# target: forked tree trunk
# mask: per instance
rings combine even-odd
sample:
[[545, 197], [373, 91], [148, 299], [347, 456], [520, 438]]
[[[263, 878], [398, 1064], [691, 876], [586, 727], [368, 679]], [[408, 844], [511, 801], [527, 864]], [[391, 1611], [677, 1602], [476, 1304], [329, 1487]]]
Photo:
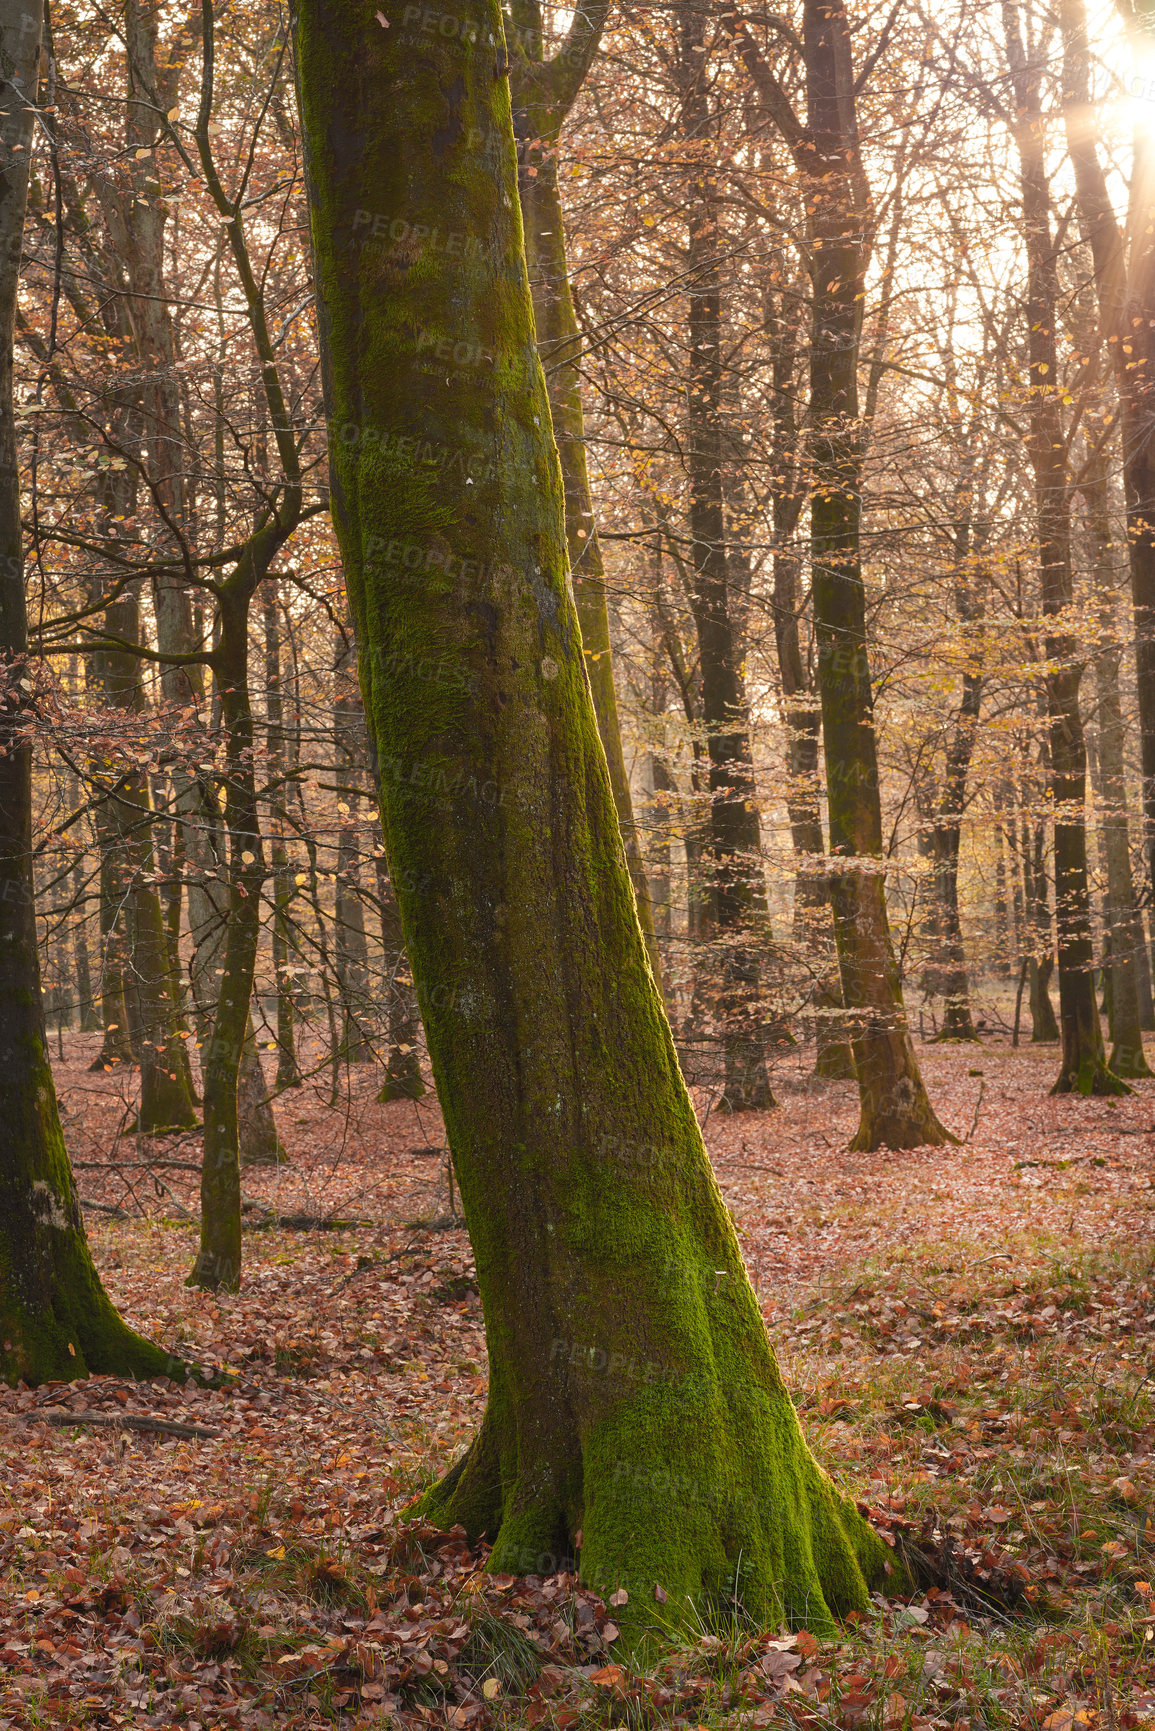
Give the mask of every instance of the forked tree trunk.
[[[564, 44], [549, 61], [543, 61], [541, 17], [537, 0], [514, 0], [510, 84], [519, 159], [519, 195], [538, 346], [546, 374], [553, 427], [563, 479], [567, 539], [574, 593], [591, 690], [634, 888], [639, 919], [656, 979], [662, 984], [661, 960], [655, 937], [650, 888], [636, 826], [619, 728], [604, 567], [588, 479], [579, 362], [582, 344], [571, 295], [558, 176], [559, 135], [598, 45], [610, 0], [593, 0], [575, 11], [573, 26]], [[485, 350], [473, 364], [492, 367], [492, 358]]]
[[[669, 1594], [663, 1617], [736, 1584], [751, 1611], [828, 1629], [831, 1612], [860, 1607], [885, 1574], [886, 1548], [813, 1460], [781, 1378], [693, 1115], [642, 938], [568, 583], [562, 488], [534, 331], [517, 202], [515, 152], [497, 0], [466, 0], [454, 40], [413, 31], [395, 0], [388, 30], [349, 0], [304, 0], [297, 15], [297, 54], [330, 423], [374, 427], [373, 455], [332, 443], [333, 505], [356, 630], [367, 718], [376, 749], [384, 830], [482, 1294], [490, 1361], [489, 1405], [474, 1445], [422, 1504], [431, 1518], [495, 1538], [491, 1568], [536, 1569], [543, 1554], [579, 1557], [586, 1581], [627, 1584], [626, 1634], [655, 1615], [655, 1585]], [[486, 347], [496, 359], [489, 377], [420, 370], [421, 330]], [[428, 441], [453, 441], [481, 463], [477, 482], [411, 458]], [[438, 687], [408, 671], [432, 651], [462, 676]]]
[[41, 12], [35, 0], [0, 0], [0, 548], [0, 652], [7, 698], [0, 710], [0, 1124], [0, 1378], [10, 1383], [68, 1380], [94, 1373], [143, 1376], [182, 1373], [183, 1367], [128, 1328], [108, 1299], [91, 1259], [58, 1112], [46, 1043], [41, 999], [32, 864], [32, 746], [26, 730], [34, 723], [33, 700], [16, 681], [28, 677], [28, 641], [13, 384], [13, 332], [39, 59]]
[[862, 1114], [853, 1149], [904, 1148], [950, 1141], [927, 1096], [909, 1032], [886, 905], [881, 808], [861, 558], [862, 466], [857, 376], [873, 219], [858, 138], [849, 22], [843, 0], [805, 0], [802, 35], [807, 111], [805, 125], [795, 114], [784, 89], [736, 13], [727, 6], [724, 22], [766, 108], [793, 155], [807, 212], [811, 289], [809, 445], [812, 597], [817, 643], [831, 851], [830, 890], [844, 1001], [849, 1015]]

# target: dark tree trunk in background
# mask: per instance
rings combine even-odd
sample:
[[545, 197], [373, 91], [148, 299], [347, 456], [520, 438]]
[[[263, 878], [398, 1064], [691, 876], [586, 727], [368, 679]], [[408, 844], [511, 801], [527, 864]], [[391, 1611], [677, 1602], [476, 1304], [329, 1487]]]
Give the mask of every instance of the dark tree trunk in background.
[[278, 1056], [275, 1086], [280, 1090], [302, 1085], [296, 1050], [294, 993], [290, 957], [296, 950], [291, 941], [293, 886], [285, 835], [286, 788], [282, 780], [286, 767], [283, 697], [281, 681], [278, 581], [272, 576], [265, 581], [262, 597], [265, 661], [268, 781], [271, 789], [270, 854], [273, 877], [273, 915], [272, 950], [277, 999], [276, 1011]]
[[816, 632], [831, 849], [830, 889], [844, 1000], [849, 1015], [862, 1118], [851, 1147], [862, 1150], [940, 1144], [950, 1139], [931, 1107], [911, 1041], [886, 905], [880, 793], [860, 549], [862, 447], [857, 378], [866, 272], [874, 233], [870, 194], [859, 149], [849, 22], [843, 0], [804, 0], [802, 36], [808, 119], [800, 123], [781, 84], [733, 10], [724, 19], [767, 112], [792, 152], [806, 206], [811, 292], [809, 442], [812, 603]]
[[1020, 32], [1018, 5], [1006, 0], [1003, 7], [1005, 43], [1016, 107], [1014, 134], [1019, 157], [1024, 239], [1028, 271], [1026, 314], [1030, 378], [1029, 451], [1034, 480], [1041, 600], [1045, 624], [1046, 690], [1051, 768], [1050, 788], [1054, 805], [1055, 890], [1062, 1054], [1060, 1071], [1053, 1093], [1116, 1094], [1129, 1091], [1107, 1068], [1093, 978], [1094, 961], [1084, 819], [1086, 752], [1079, 702], [1081, 671], [1078, 646], [1071, 623], [1074, 595], [1070, 540], [1070, 504], [1057, 343], [1058, 289], [1056, 245], [1051, 231], [1051, 198], [1045, 154], [1045, 129], [1037, 66], [1028, 63]]
[[35, 699], [17, 681], [30, 678], [13, 383], [13, 337], [32, 131], [32, 105], [37, 99], [41, 14], [35, 0], [0, 0], [0, 371], [0, 641], [4, 694], [0, 712], [0, 1123], [0, 1377], [10, 1383], [67, 1380], [92, 1374], [139, 1376], [182, 1373], [183, 1367], [127, 1328], [105, 1293], [90, 1255], [58, 1112], [45, 1038], [40, 986], [32, 863], [32, 750], [25, 733]]
[[[376, 429], [372, 455], [331, 440], [334, 516], [348, 584], [389, 858], [482, 1293], [491, 1371], [486, 1415], [469, 1451], [421, 1503], [432, 1520], [494, 1537], [491, 1569], [537, 1567], [542, 1553], [579, 1558], [586, 1581], [628, 1583], [623, 1634], [641, 1633], [660, 1582], [675, 1616], [741, 1577], [750, 1611], [831, 1628], [830, 1610], [864, 1609], [887, 1561], [886, 1548], [812, 1459], [778, 1372], [680, 1073], [638, 919], [569, 583], [562, 486], [537, 348], [516, 197], [516, 157], [496, 2], [465, 0], [460, 27], [473, 47], [406, 29], [398, 3], [388, 30], [350, 0], [303, 0], [297, 15], [297, 56], [329, 420]], [[421, 369], [420, 331], [492, 352], [492, 376]], [[414, 439], [465, 447], [470, 476], [404, 456]], [[651, 1357], [662, 1367], [642, 1385], [595, 1369]], [[704, 1490], [693, 1504], [669, 1496], [667, 1473], [687, 1471]], [[439, 685], [419, 674], [431, 654], [458, 676]], [[452, 255], [421, 240], [458, 235]]]
[[958, 870], [962, 821], [967, 801], [967, 781], [981, 710], [983, 678], [982, 600], [971, 565], [976, 557], [973, 494], [976, 483], [973, 454], [968, 450], [963, 458], [956, 498], [958, 512], [954, 534], [954, 599], [966, 654], [959, 707], [946, 744], [944, 773], [938, 808], [930, 834], [938, 919], [938, 953], [935, 958], [936, 984], [944, 1002], [944, 1020], [938, 1038], [947, 1041], [978, 1041], [971, 1008], [969, 979], [959, 911]]
[[801, 626], [801, 559], [797, 539], [805, 489], [800, 470], [796, 379], [801, 330], [802, 294], [778, 297], [768, 290], [764, 297], [766, 322], [773, 346], [773, 518], [774, 540], [772, 608], [786, 732], [786, 802], [795, 861], [793, 937], [806, 954], [814, 976], [811, 994], [816, 1045], [815, 1075], [830, 1080], [855, 1080], [854, 1057], [845, 1033], [842, 993], [831, 911], [820, 800], [821, 709], [808, 657], [803, 654]]
[[711, 894], [713, 1018], [724, 1049], [724, 1101], [732, 1111], [767, 1108], [775, 1104], [768, 1077], [759, 949], [770, 941], [747, 702], [742, 671], [745, 648], [731, 576], [725, 503], [725, 434], [723, 420], [723, 318], [718, 197], [712, 154], [719, 146], [705, 68], [706, 16], [689, 2], [678, 7], [680, 134], [697, 153], [698, 164], [687, 191], [687, 303], [688, 329], [686, 439], [683, 461], [689, 484], [689, 601], [697, 636], [702, 721], [709, 764], [709, 833], [713, 868]]
[[375, 856], [384, 962], [384, 979], [388, 1024], [388, 1048], [385, 1079], [377, 1098], [381, 1103], [397, 1099], [419, 1099], [426, 1093], [421, 1071], [419, 1043], [420, 1021], [409, 959], [405, 946], [398, 903], [382, 849]]

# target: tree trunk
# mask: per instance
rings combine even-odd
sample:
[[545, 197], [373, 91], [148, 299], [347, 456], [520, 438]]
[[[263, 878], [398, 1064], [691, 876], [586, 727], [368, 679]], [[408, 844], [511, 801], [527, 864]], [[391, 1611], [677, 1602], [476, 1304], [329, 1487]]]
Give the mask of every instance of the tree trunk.
[[[636, 898], [639, 920], [656, 980], [662, 984], [661, 960], [655, 937], [650, 888], [635, 822], [618, 718], [604, 568], [588, 479], [579, 360], [582, 344], [571, 295], [558, 176], [559, 134], [600, 38], [609, 0], [593, 0], [576, 12], [570, 37], [549, 63], [542, 60], [541, 23], [537, 0], [515, 0], [510, 86], [519, 163], [518, 189], [537, 340], [546, 376], [554, 435], [561, 465], [570, 566], [588, 676]], [[492, 367], [492, 356], [482, 355], [475, 364]]]
[[[1146, 126], [1135, 127], [1128, 213], [1125, 228], [1117, 219], [1099, 154], [1097, 108], [1090, 100], [1088, 29], [1084, 0], [1060, 0], [1060, 15], [1064, 49], [1063, 90], [1067, 143], [1075, 177], [1081, 228], [1092, 250], [1101, 329], [1113, 365], [1120, 404], [1122, 466], [1126, 506], [1128, 552], [1133, 608], [1142, 790], [1143, 848], [1148, 870], [1148, 897], [1155, 897], [1155, 436], [1155, 147]], [[1118, 8], [1132, 36], [1138, 64], [1146, 65], [1152, 16], [1149, 0]]]
[[830, 889], [844, 1000], [852, 1025], [852, 1046], [860, 1093], [861, 1121], [851, 1146], [860, 1150], [940, 1144], [952, 1139], [936, 1117], [924, 1087], [909, 1032], [886, 906], [880, 794], [861, 564], [862, 462], [857, 379], [866, 273], [873, 233], [870, 193], [859, 150], [849, 23], [843, 0], [805, 0], [802, 37], [807, 103], [806, 124], [796, 118], [785, 91], [736, 14], [728, 10], [725, 23], [768, 111], [793, 154], [807, 214], [811, 292], [809, 447], [812, 589], [833, 868]]
[[[586, 1581], [629, 1586], [623, 1632], [641, 1632], [661, 1584], [673, 1613], [737, 1585], [750, 1612], [830, 1628], [830, 1612], [862, 1608], [885, 1572], [886, 1548], [814, 1462], [778, 1371], [686, 1093], [642, 936], [568, 584], [563, 499], [521, 241], [501, 16], [495, 0], [466, 0], [455, 40], [418, 34], [400, 21], [385, 31], [348, 0], [303, 0], [297, 15], [297, 54], [330, 427], [352, 421], [375, 430], [371, 455], [332, 442], [333, 504], [358, 642], [366, 714], [375, 745], [385, 837], [483, 1297], [490, 1361], [490, 1400], [475, 1443], [422, 1504], [429, 1517], [495, 1538], [490, 1567], [526, 1570], [577, 1552]], [[421, 372], [417, 334], [488, 348], [495, 366], [486, 377]], [[474, 484], [407, 455], [431, 441], [456, 441], [478, 464]], [[414, 670], [431, 651], [459, 676], [436, 687]]]
[[944, 1018], [939, 1041], [979, 1041], [971, 1010], [969, 980], [958, 903], [958, 868], [962, 820], [967, 798], [967, 780], [980, 716], [983, 686], [982, 597], [976, 593], [970, 565], [974, 556], [973, 491], [975, 484], [973, 456], [968, 450], [956, 492], [958, 511], [954, 534], [955, 606], [967, 649], [959, 708], [947, 743], [941, 797], [931, 833], [939, 944], [936, 969], [944, 1004]]
[[256, 535], [236, 571], [219, 588], [221, 636], [213, 659], [226, 743], [226, 827], [228, 839], [228, 904], [219, 992], [209, 1038], [203, 1052], [204, 1148], [201, 1181], [201, 1227], [199, 1252], [187, 1283], [214, 1290], [240, 1287], [241, 1235], [239, 1080], [244, 1052], [252, 1033], [250, 1006], [260, 925], [260, 891], [264, 870], [253, 764], [254, 729], [248, 690], [248, 610], [250, 599], [281, 539], [272, 531]]
[[400, 913], [383, 851], [375, 855], [384, 964], [384, 980], [387, 1003], [389, 1046], [384, 1083], [377, 1097], [380, 1102], [422, 1098], [426, 1091], [421, 1072], [419, 1044], [419, 1018], [409, 959], [402, 933]]
[[296, 951], [291, 939], [292, 876], [287, 849], [283, 814], [286, 790], [282, 782], [286, 766], [282, 683], [281, 678], [278, 581], [272, 576], [264, 584], [262, 601], [265, 659], [268, 779], [272, 793], [270, 824], [270, 851], [273, 880], [273, 913], [272, 950], [277, 999], [277, 1057], [276, 1084], [278, 1091], [302, 1085], [296, 1050], [294, 993], [290, 957]]
[[0, 654], [6, 664], [8, 697], [0, 711], [0, 1116], [5, 1128], [0, 1140], [0, 1378], [32, 1384], [102, 1373], [127, 1376], [178, 1375], [184, 1368], [128, 1328], [108, 1299], [91, 1258], [60, 1122], [46, 1045], [41, 999], [32, 864], [32, 748], [29, 734], [35, 725], [35, 699], [15, 681], [30, 674], [13, 389], [13, 336], [42, 22], [40, 8], [26, 0], [0, 0], [0, 324]]
[[697, 636], [702, 719], [709, 762], [709, 832], [713, 863], [711, 906], [714, 1015], [724, 1052], [724, 1101], [730, 1110], [765, 1109], [774, 1105], [765, 1059], [766, 1033], [758, 947], [770, 940], [763, 871], [760, 822], [750, 742], [749, 713], [742, 672], [744, 649], [732, 586], [725, 505], [722, 348], [724, 340], [717, 185], [708, 157], [719, 148], [705, 70], [706, 19], [703, 10], [687, 2], [677, 10], [680, 132], [696, 156], [686, 209], [688, 358], [684, 463], [689, 485], [689, 601]]
[[360, 848], [356, 814], [359, 786], [365, 767], [365, 726], [361, 699], [355, 681], [353, 646], [345, 632], [338, 630], [334, 667], [333, 731], [335, 783], [338, 787], [338, 830], [334, 919], [334, 960], [341, 1005], [341, 1054], [347, 1064], [371, 1061], [373, 1054], [365, 1026], [369, 1003], [368, 958], [363, 905], [359, 886]]
[[1091, 559], [1098, 614], [1098, 641], [1093, 662], [1098, 716], [1098, 776], [1100, 856], [1106, 868], [1105, 923], [1105, 964], [1109, 987], [1108, 1025], [1112, 1048], [1108, 1062], [1113, 1074], [1127, 1079], [1151, 1076], [1143, 1048], [1139, 982], [1134, 933], [1136, 907], [1131, 867], [1125, 762], [1125, 731], [1120, 683], [1120, 666], [1123, 650], [1118, 634], [1115, 599], [1116, 570], [1111, 533], [1107, 475], [1102, 464], [1086, 479], [1083, 490], [1088, 509]]
[[[192, 950], [190, 973], [194, 1014], [204, 1063], [220, 1004], [232, 900], [227, 838], [219, 809], [204, 788], [193, 782], [191, 795], [185, 799], [186, 834], [196, 849], [188, 881], [188, 908]], [[260, 1060], [251, 1010], [247, 1008], [238, 1072], [238, 1134], [242, 1167], [274, 1165], [285, 1160]]]
[[1117, 1094], [1130, 1091], [1107, 1068], [1093, 979], [1094, 964], [1084, 822], [1086, 751], [1079, 705], [1081, 670], [1076, 639], [1068, 622], [1074, 598], [1070, 540], [1070, 506], [1057, 345], [1058, 285], [1056, 252], [1051, 230], [1051, 198], [1045, 155], [1045, 130], [1037, 68], [1028, 64], [1019, 29], [1018, 6], [1007, 0], [1003, 8], [1005, 41], [1016, 105], [1014, 133], [1019, 156], [1024, 238], [1028, 269], [1026, 313], [1030, 378], [1029, 451], [1034, 480], [1042, 607], [1045, 623], [1046, 689], [1054, 822], [1055, 880], [1062, 1059], [1052, 1093]]

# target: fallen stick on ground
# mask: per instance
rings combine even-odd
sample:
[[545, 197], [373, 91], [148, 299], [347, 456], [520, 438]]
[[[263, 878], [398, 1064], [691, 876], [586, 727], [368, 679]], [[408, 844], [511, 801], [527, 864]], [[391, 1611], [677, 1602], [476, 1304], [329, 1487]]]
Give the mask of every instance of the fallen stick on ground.
[[112, 1428], [125, 1428], [186, 1438], [199, 1438], [210, 1439], [219, 1436], [219, 1431], [138, 1414], [110, 1414], [88, 1410], [72, 1411], [57, 1406], [4, 1416], [20, 1422], [42, 1422], [61, 1427], [84, 1425]]

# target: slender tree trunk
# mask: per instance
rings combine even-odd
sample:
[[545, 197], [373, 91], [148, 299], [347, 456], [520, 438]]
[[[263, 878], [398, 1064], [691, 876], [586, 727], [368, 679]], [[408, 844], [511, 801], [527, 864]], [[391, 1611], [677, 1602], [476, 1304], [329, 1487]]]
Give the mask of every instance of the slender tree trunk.
[[[1088, 35], [1085, 0], [1059, 0], [1064, 50], [1063, 91], [1068, 150], [1074, 171], [1082, 231], [1092, 250], [1101, 329], [1114, 369], [1121, 411], [1121, 445], [1134, 628], [1138, 722], [1142, 778], [1143, 849], [1147, 864], [1148, 896], [1155, 899], [1155, 144], [1147, 127], [1135, 127], [1126, 228], [1117, 219], [1098, 149], [1098, 107], [1090, 101]], [[1150, 0], [1139, 0], [1135, 6], [1118, 6], [1143, 64], [1148, 53], [1153, 16]]]
[[381, 1103], [397, 1099], [419, 1099], [427, 1092], [421, 1072], [419, 1044], [420, 1021], [410, 965], [402, 932], [400, 912], [382, 849], [375, 854], [384, 965], [384, 981], [387, 1005], [389, 1046], [385, 1079], [377, 1098]]
[[793, 155], [807, 212], [811, 301], [809, 426], [812, 603], [816, 630], [831, 851], [836, 862], [829, 881], [844, 1000], [853, 1025], [852, 1044], [861, 1102], [861, 1123], [851, 1145], [855, 1149], [902, 1148], [950, 1141], [928, 1098], [911, 1041], [886, 906], [881, 809], [860, 548], [862, 508], [862, 449], [857, 380], [866, 271], [874, 232], [870, 193], [859, 150], [849, 23], [843, 0], [804, 0], [802, 37], [808, 120], [799, 122], [781, 85], [733, 10], [724, 19], [760, 95]]
[[958, 872], [962, 819], [967, 801], [967, 780], [980, 716], [983, 686], [982, 604], [969, 569], [974, 554], [971, 503], [974, 481], [972, 461], [967, 460], [958, 491], [960, 506], [955, 535], [955, 605], [967, 648], [959, 707], [947, 745], [941, 797], [931, 833], [940, 950], [935, 963], [944, 1003], [944, 1021], [938, 1039], [948, 1041], [979, 1041], [970, 1005], [970, 986], [959, 911]]
[[[407, 30], [398, 4], [387, 31], [347, 0], [305, 0], [298, 9], [297, 52], [330, 427], [354, 420], [378, 431], [371, 457], [332, 441], [333, 504], [358, 642], [366, 714], [375, 745], [385, 836], [482, 1294], [491, 1364], [488, 1409], [472, 1447], [421, 1505], [431, 1518], [495, 1538], [490, 1567], [523, 1569], [578, 1551], [585, 1580], [628, 1584], [623, 1633], [640, 1632], [660, 1584], [673, 1614], [740, 1581], [746, 1609], [829, 1629], [831, 1611], [862, 1607], [884, 1571], [885, 1548], [812, 1460], [778, 1371], [692, 1111], [640, 929], [569, 586], [562, 486], [536, 347], [516, 196], [516, 162], [496, 0], [466, 0], [456, 40]], [[492, 379], [419, 371], [419, 330], [491, 349]], [[460, 440], [485, 479], [433, 472], [399, 454], [434, 437]], [[462, 679], [436, 688], [397, 650], [445, 657]], [[670, 1495], [670, 1473], [698, 1492]]]
[[0, 0], [0, 491], [0, 655], [5, 665], [7, 698], [0, 712], [0, 1119], [5, 1127], [0, 1139], [0, 1378], [32, 1384], [96, 1374], [137, 1375], [179, 1374], [183, 1367], [129, 1329], [109, 1301], [91, 1258], [59, 1117], [46, 1044], [39, 975], [32, 859], [32, 748], [28, 732], [36, 720], [35, 698], [15, 681], [30, 674], [13, 382], [13, 336], [43, 15], [35, 0]]
[[1054, 1093], [1115, 1094], [1130, 1091], [1107, 1068], [1093, 978], [1094, 964], [1084, 818], [1086, 753], [1079, 703], [1080, 668], [1077, 643], [1069, 623], [1074, 596], [1070, 541], [1069, 490], [1058, 362], [1057, 329], [1058, 280], [1038, 71], [1027, 63], [1015, 0], [1003, 0], [1004, 34], [1016, 104], [1015, 137], [1019, 156], [1024, 236], [1028, 269], [1026, 313], [1030, 372], [1029, 451], [1034, 480], [1042, 607], [1045, 622], [1046, 690], [1054, 810], [1055, 881], [1062, 1058]]
[[722, 354], [723, 322], [718, 199], [712, 156], [718, 146], [705, 71], [705, 12], [688, 3], [678, 9], [681, 136], [697, 155], [687, 206], [688, 358], [685, 465], [689, 484], [689, 600], [697, 634], [702, 717], [709, 763], [709, 831], [713, 861], [712, 908], [715, 1015], [724, 1052], [724, 1101], [732, 1111], [774, 1106], [765, 1059], [766, 1037], [758, 948], [770, 941], [762, 861], [761, 834], [749, 732], [749, 712], [742, 673], [744, 650], [732, 587], [725, 505]]
[[243, 1055], [251, 1030], [250, 1004], [260, 927], [260, 893], [264, 870], [253, 761], [254, 728], [248, 689], [248, 608], [251, 597], [280, 540], [271, 532], [259, 535], [219, 594], [221, 630], [214, 665], [226, 743], [226, 787], [225, 818], [229, 849], [228, 876], [229, 899], [218, 998], [209, 1038], [203, 1052], [204, 1148], [201, 1183], [201, 1228], [199, 1252], [187, 1283], [213, 1289], [238, 1289], [241, 1271], [240, 1132], [238, 1114], [239, 1079]]
[[1084, 483], [1097, 609], [1098, 640], [1094, 661], [1096, 703], [1098, 714], [1098, 776], [1100, 856], [1106, 866], [1105, 925], [1105, 961], [1109, 990], [1110, 1070], [1124, 1079], [1151, 1076], [1143, 1048], [1138, 972], [1134, 942], [1135, 899], [1131, 868], [1125, 763], [1125, 731], [1120, 680], [1121, 645], [1116, 617], [1114, 549], [1111, 534], [1107, 476], [1103, 466]]
[[263, 588], [263, 617], [265, 660], [268, 780], [273, 790], [273, 808], [270, 821], [270, 850], [273, 879], [273, 904], [272, 952], [277, 998], [277, 1056], [276, 1089], [298, 1088], [302, 1083], [296, 1050], [294, 993], [290, 957], [294, 952], [291, 937], [293, 886], [282, 813], [287, 792], [281, 781], [286, 768], [283, 699], [281, 680], [278, 579], [270, 577]]
[[346, 633], [338, 631], [334, 667], [333, 733], [335, 781], [338, 787], [338, 830], [334, 920], [334, 957], [341, 1008], [341, 1051], [346, 1063], [368, 1062], [374, 1056], [364, 1028], [369, 1003], [368, 960], [363, 904], [359, 885], [360, 849], [356, 812], [360, 781], [365, 769], [365, 726], [361, 698], [356, 686], [353, 646]]

